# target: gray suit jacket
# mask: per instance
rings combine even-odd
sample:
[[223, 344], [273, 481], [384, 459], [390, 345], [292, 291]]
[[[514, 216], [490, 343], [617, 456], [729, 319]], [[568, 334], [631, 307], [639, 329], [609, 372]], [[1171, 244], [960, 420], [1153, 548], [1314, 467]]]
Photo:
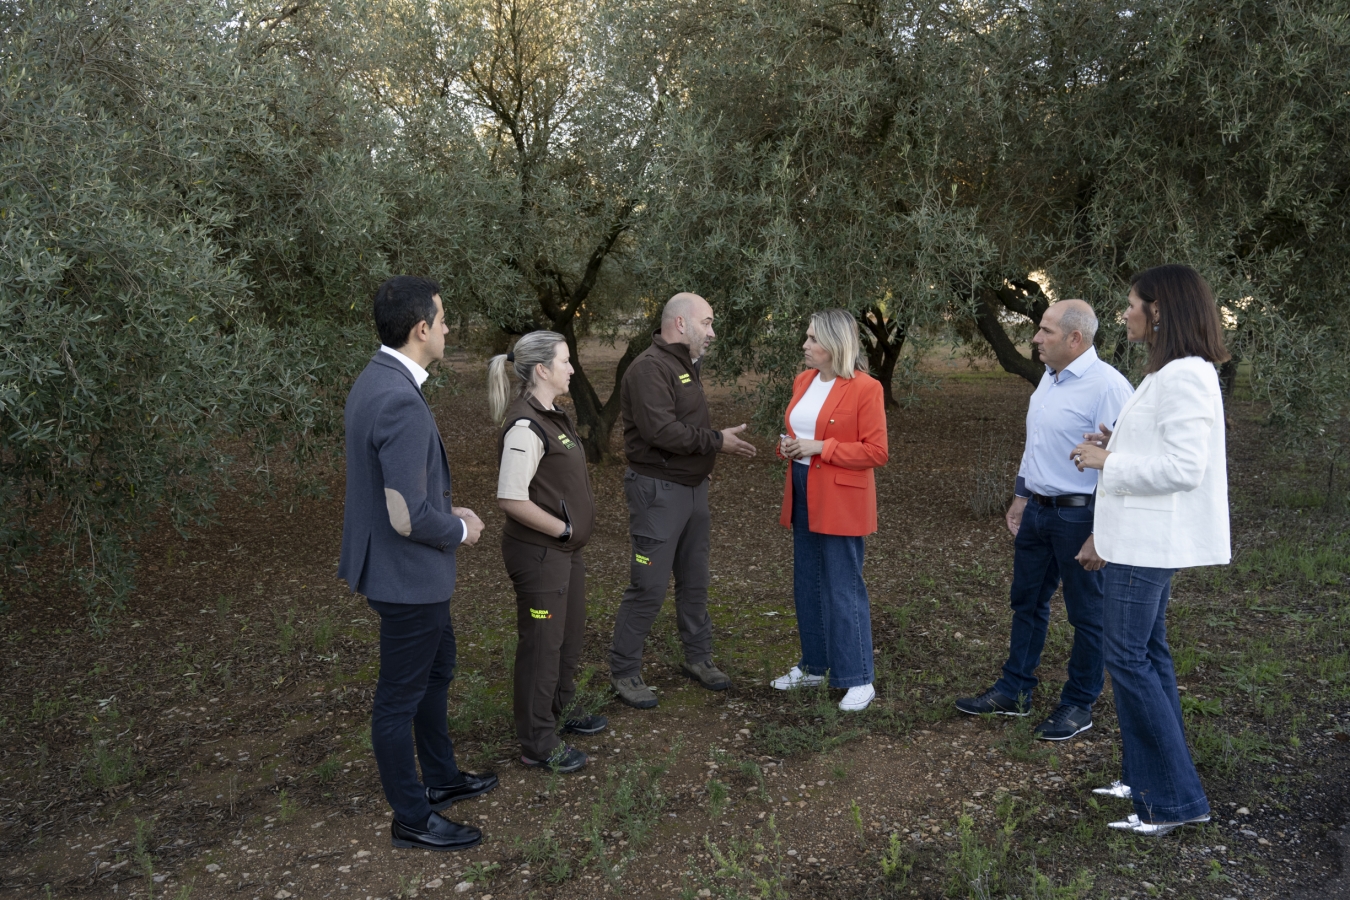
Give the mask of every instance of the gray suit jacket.
[[343, 535], [338, 577], [347, 580], [352, 591], [382, 602], [423, 604], [446, 601], [455, 590], [456, 550], [465, 532], [462, 520], [451, 514], [451, 481], [448, 458], [431, 410], [408, 370], [395, 357], [377, 352], [349, 392], [344, 415], [346, 435], [346, 497]]

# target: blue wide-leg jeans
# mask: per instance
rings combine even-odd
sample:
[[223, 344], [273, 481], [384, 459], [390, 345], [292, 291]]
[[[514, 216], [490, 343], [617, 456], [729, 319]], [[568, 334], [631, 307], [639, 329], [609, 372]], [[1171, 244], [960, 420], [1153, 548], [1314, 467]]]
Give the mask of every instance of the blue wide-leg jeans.
[[1027, 503], [1015, 541], [1014, 570], [1009, 599], [1013, 614], [1007, 662], [994, 688], [1008, 698], [1022, 697], [1029, 703], [1038, 682], [1035, 672], [1040, 663], [1050, 620], [1050, 601], [1062, 580], [1066, 616], [1075, 633], [1060, 703], [1090, 710], [1104, 688], [1102, 609], [1104, 577], [1101, 571], [1088, 572], [1074, 558], [1093, 531], [1094, 507], [1048, 507], [1031, 500]]
[[830, 676], [830, 686], [844, 689], [870, 684], [874, 679], [869, 597], [862, 576], [864, 541], [862, 537], [811, 533], [808, 522], [807, 491], [808, 467], [792, 461], [793, 495], [792, 521], [794, 545], [794, 596], [802, 653], [799, 667], [805, 674]]
[[1105, 665], [1111, 676], [1122, 741], [1122, 780], [1130, 786], [1135, 810], [1142, 822], [1179, 822], [1207, 814], [1210, 808], [1186, 743], [1175, 674], [1166, 635], [1165, 615], [1170, 596], [1170, 580], [1174, 570], [1114, 564], [1107, 564], [1105, 571]]

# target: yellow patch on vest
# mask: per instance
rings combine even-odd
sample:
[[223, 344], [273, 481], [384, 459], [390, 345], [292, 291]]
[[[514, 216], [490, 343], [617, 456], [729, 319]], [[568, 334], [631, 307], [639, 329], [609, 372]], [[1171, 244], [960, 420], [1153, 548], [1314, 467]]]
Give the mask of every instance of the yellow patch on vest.
[[679, 374], [679, 381], [683, 384], [689, 384], [692, 380], [690, 375], [686, 373]]
[[566, 449], [570, 450], [575, 448], [576, 444], [565, 434], [559, 434], [558, 439]]
[[532, 618], [539, 619], [551, 619], [551, 613], [547, 610], [543, 610], [531, 608], [529, 610]]

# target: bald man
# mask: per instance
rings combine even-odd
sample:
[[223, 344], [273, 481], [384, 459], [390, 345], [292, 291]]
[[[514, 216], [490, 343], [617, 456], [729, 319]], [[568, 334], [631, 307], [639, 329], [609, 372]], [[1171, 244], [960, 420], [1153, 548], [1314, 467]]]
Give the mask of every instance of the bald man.
[[726, 690], [732, 681], [712, 663], [712, 630], [707, 608], [710, 538], [708, 482], [718, 452], [753, 458], [756, 447], [738, 437], [745, 425], [714, 431], [700, 377], [700, 364], [714, 336], [712, 307], [701, 296], [678, 292], [665, 305], [660, 330], [654, 334], [651, 346], [633, 361], [622, 381], [621, 410], [628, 467], [623, 480], [630, 513], [630, 582], [619, 607], [610, 654], [611, 682], [622, 702], [637, 708], [655, 708], [658, 699], [641, 677], [644, 641], [663, 602], [672, 573], [674, 577], [677, 622], [684, 653], [683, 672], [709, 690]]
[[1010, 598], [1013, 613], [1009, 654], [1001, 677], [984, 695], [957, 699], [956, 706], [962, 713], [1029, 716], [1038, 668], [1048, 629], [1051, 597], [1062, 582], [1067, 619], [1074, 628], [1074, 642], [1058, 707], [1033, 732], [1042, 740], [1063, 741], [1092, 728], [1091, 708], [1104, 687], [1103, 630], [1103, 574], [1097, 565], [1090, 571], [1074, 559], [1091, 539], [1097, 472], [1090, 469], [1080, 472], [1070, 459], [1070, 451], [1101, 425], [1111, 425], [1134, 390], [1122, 375], [1097, 357], [1093, 344], [1098, 321], [1091, 307], [1083, 300], [1071, 299], [1055, 303], [1043, 314], [1034, 342], [1047, 369], [1031, 398], [1026, 421], [1026, 441], [1012, 503], [1006, 515], [1007, 526], [1015, 538], [1014, 570]]

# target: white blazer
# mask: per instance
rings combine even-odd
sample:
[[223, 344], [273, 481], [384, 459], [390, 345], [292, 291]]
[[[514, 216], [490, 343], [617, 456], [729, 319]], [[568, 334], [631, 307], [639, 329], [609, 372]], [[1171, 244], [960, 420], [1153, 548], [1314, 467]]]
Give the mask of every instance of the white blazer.
[[1219, 379], [1214, 365], [1199, 357], [1189, 357], [1170, 362], [1158, 372], [1147, 376], [1122, 409], [1107, 448], [1110, 452], [1099, 480], [1094, 521], [1095, 546], [1099, 555], [1110, 563], [1172, 569], [1229, 563], [1231, 557], [1226, 465], [1225, 423]]

